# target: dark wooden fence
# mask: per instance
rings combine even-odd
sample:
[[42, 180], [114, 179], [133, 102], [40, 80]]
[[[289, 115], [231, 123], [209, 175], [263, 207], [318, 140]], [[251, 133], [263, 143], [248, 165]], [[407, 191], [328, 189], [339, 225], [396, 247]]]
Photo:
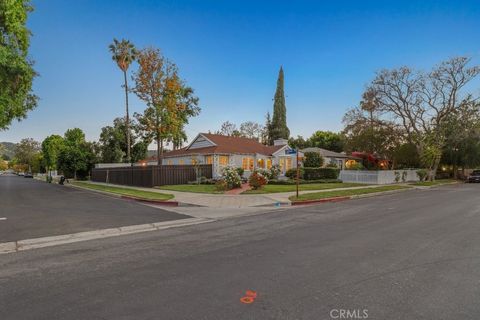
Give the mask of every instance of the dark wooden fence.
[[212, 178], [212, 165], [203, 164], [201, 165], [173, 165], [151, 166], [136, 166], [109, 168], [93, 168], [91, 174], [91, 180], [97, 182], [101, 182], [124, 185], [147, 187], [166, 185], [186, 184], [188, 182], [193, 181], [201, 177]]

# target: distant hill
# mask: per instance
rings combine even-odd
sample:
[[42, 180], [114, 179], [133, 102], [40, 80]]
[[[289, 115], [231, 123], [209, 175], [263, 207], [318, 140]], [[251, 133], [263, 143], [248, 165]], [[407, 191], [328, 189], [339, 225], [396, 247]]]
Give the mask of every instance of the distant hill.
[[13, 158], [15, 151], [16, 144], [15, 143], [7, 142], [0, 142], [0, 157], [4, 155], [8, 156], [10, 159]]

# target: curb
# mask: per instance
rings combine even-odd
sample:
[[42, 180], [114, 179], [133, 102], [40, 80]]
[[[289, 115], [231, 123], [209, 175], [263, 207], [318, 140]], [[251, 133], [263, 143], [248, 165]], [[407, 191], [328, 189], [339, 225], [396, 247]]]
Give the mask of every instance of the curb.
[[318, 203], [333, 202], [338, 202], [347, 200], [351, 199], [351, 196], [344, 196], [340, 197], [335, 197], [319, 199], [314, 200], [296, 201], [291, 201], [291, 205], [294, 206], [301, 205], [305, 205]]
[[125, 200], [135, 201], [137, 202], [149, 204], [168, 206], [172, 206], [174, 207], [179, 206], [179, 202], [177, 201], [161, 200], [157, 200], [140, 198], [132, 196], [122, 195], [99, 190], [92, 189], [72, 184], [66, 184], [65, 186], [79, 189], [89, 191], [96, 193], [102, 194]]
[[130, 200], [143, 203], [159, 205], [167, 206], [171, 206], [175, 207], [179, 206], [179, 202], [177, 201], [161, 200], [145, 199], [132, 196], [119, 195], [121, 199]]
[[319, 203], [330, 202], [338, 202], [353, 199], [358, 199], [371, 197], [396, 193], [402, 192], [415, 189], [416, 188], [403, 188], [405, 189], [401, 189], [385, 191], [360, 195], [345, 196], [341, 197], [336, 197], [320, 199], [316, 200], [296, 201], [292, 201], [292, 206], [295, 205], [303, 205]]
[[0, 254], [4, 254], [59, 245], [85, 241], [112, 237], [117, 236], [139, 233], [143, 232], [154, 231], [199, 224], [213, 222], [216, 220], [203, 218], [189, 218], [178, 220], [145, 224], [120, 227], [89, 231], [70, 234], [29, 239], [14, 241], [12, 242], [0, 243]]

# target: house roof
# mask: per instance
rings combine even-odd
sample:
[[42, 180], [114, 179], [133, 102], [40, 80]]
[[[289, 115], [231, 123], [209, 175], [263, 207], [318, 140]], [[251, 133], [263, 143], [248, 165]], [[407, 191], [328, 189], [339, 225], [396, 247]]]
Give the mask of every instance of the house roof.
[[320, 153], [323, 157], [336, 158], [354, 158], [356, 157], [349, 156], [343, 153], [340, 153], [328, 150], [322, 148], [314, 147], [310, 147], [301, 150], [303, 153], [308, 152], [315, 152]]
[[[192, 142], [189, 146], [176, 150], [171, 151], [164, 154], [163, 158], [177, 157], [195, 155], [220, 154], [261, 154], [269, 157], [286, 146], [285, 145], [275, 146], [266, 146], [253, 139], [241, 137], [224, 136], [224, 135], [205, 133], [200, 133]], [[195, 141], [202, 136], [207, 139], [210, 145], [203, 147], [192, 147]], [[148, 159], [149, 160], [156, 160], [155, 156]]]

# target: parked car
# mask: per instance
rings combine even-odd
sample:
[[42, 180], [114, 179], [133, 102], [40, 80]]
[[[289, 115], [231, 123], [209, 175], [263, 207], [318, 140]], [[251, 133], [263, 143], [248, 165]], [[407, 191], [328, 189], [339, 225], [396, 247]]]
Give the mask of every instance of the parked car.
[[480, 170], [475, 170], [468, 176], [467, 181], [467, 182], [472, 183], [480, 183]]
[[24, 172], [20, 172], [19, 171], [18, 176], [23, 176], [26, 174]]
[[27, 172], [24, 174], [24, 178], [33, 178], [33, 174], [31, 172]]

